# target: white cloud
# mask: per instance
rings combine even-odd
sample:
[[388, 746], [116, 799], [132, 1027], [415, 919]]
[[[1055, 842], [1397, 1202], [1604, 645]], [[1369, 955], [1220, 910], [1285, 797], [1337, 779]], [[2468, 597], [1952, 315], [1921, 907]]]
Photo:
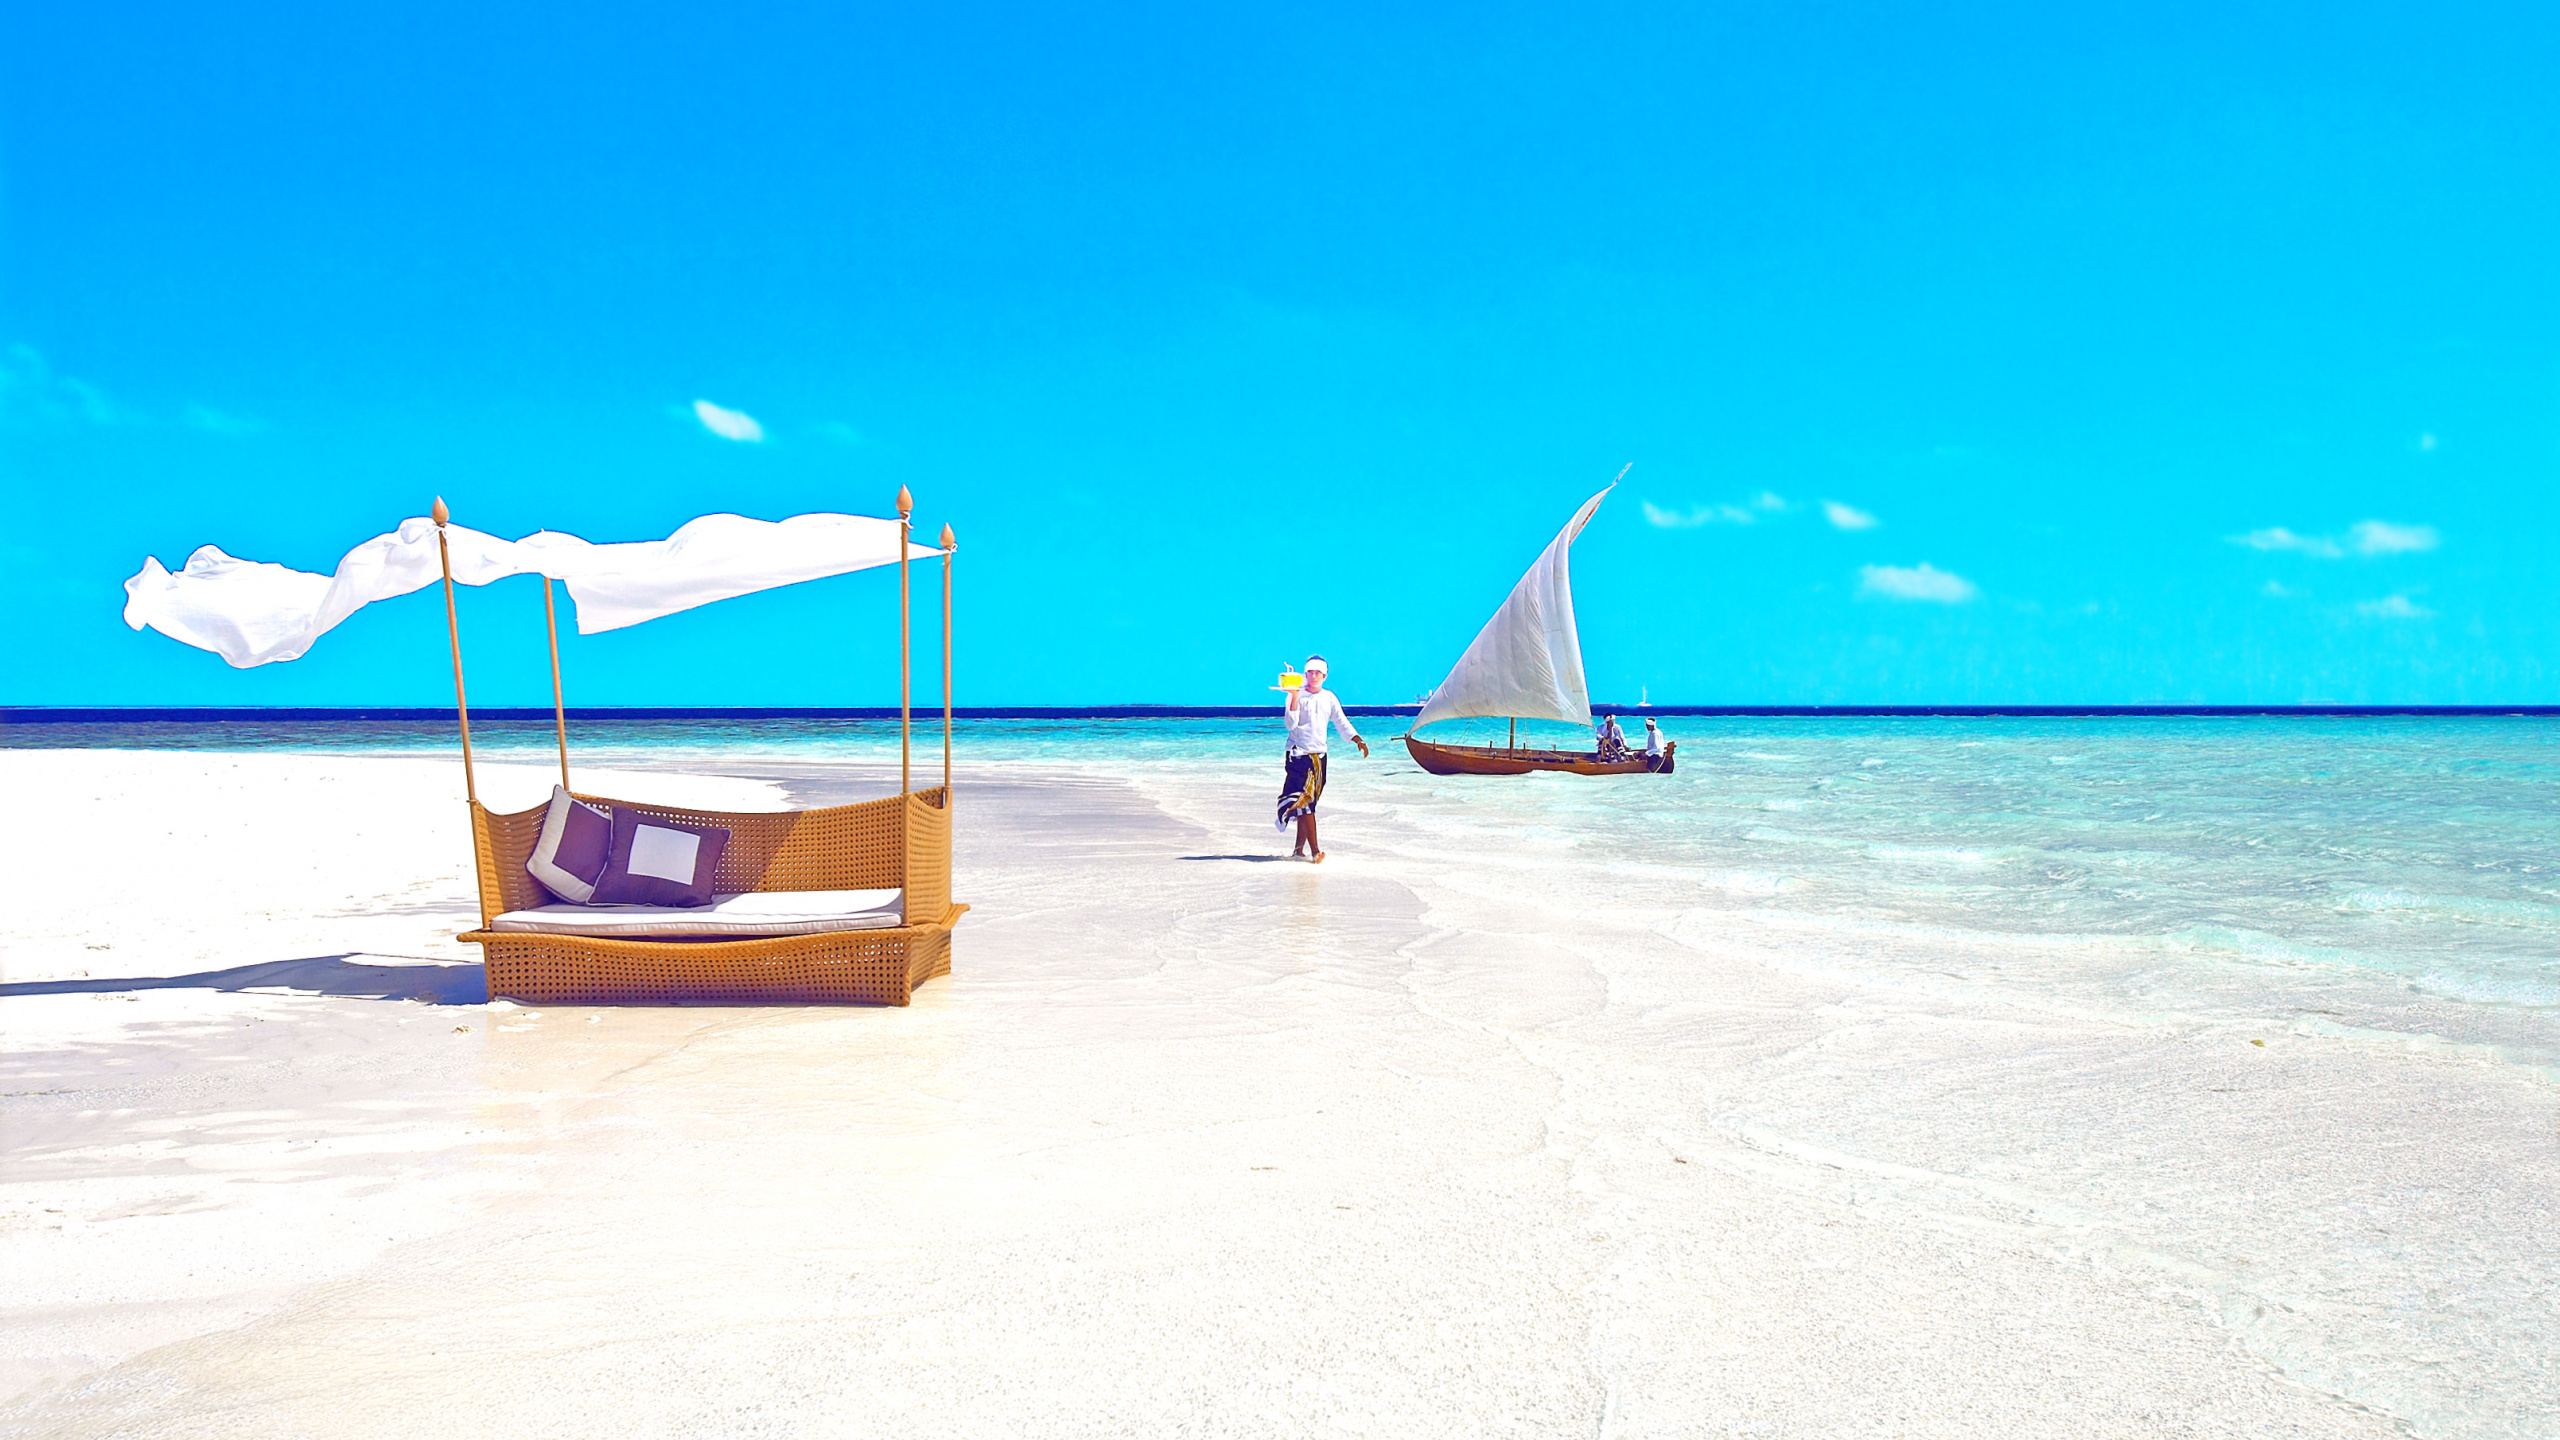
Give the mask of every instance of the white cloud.
[[2262, 551], [2291, 551], [2326, 560], [2343, 559], [2350, 551], [2365, 558], [2432, 550], [2439, 544], [2439, 533], [2430, 525], [2407, 526], [2369, 519], [2352, 526], [2344, 540], [2334, 536], [2300, 534], [2280, 525], [2228, 537], [2229, 542]]
[[1780, 514], [1793, 508], [1785, 498], [1772, 491], [1763, 490], [1743, 504], [1722, 503], [1697, 505], [1686, 511], [1667, 509], [1648, 501], [1642, 502], [1642, 511], [1647, 522], [1659, 528], [1692, 528], [1712, 524], [1752, 525], [1756, 523], [1762, 514]]
[[2355, 607], [2359, 613], [2370, 618], [2387, 619], [2420, 619], [2432, 617], [2436, 612], [2429, 608], [2415, 604], [2404, 594], [2394, 594], [2381, 599], [2361, 602]]
[[181, 416], [188, 426], [214, 434], [233, 437], [251, 436], [264, 433], [271, 428], [267, 422], [253, 417], [230, 414], [199, 403], [189, 403]]
[[2324, 559], [2342, 559], [2344, 552], [2337, 541], [2329, 537], [2302, 535], [2280, 526], [2251, 531], [2244, 535], [2227, 537], [2231, 543], [2244, 545], [2260, 551], [2296, 551]]
[[2403, 526], [2377, 520], [2364, 520], [2351, 528], [2349, 540], [2358, 554], [2369, 557], [2392, 554], [2433, 550], [2439, 543], [2438, 533], [2431, 525]]
[[141, 422], [142, 416], [116, 403], [100, 389], [76, 378], [55, 373], [41, 353], [26, 344], [14, 344], [0, 351], [0, 422], [31, 424], [83, 423], [106, 426]]
[[2300, 593], [2271, 578], [2262, 587], [2262, 593], [2273, 598], [2286, 598]]
[[1837, 501], [1825, 500], [1822, 504], [1825, 515], [1830, 524], [1838, 529], [1846, 531], [1861, 531], [1876, 528], [1881, 523], [1875, 515]]
[[1690, 528], [1716, 523], [1748, 525], [1756, 523], [1757, 516], [1750, 509], [1730, 504], [1700, 505], [1686, 512], [1668, 510], [1646, 500], [1641, 506], [1646, 522], [1660, 528]]
[[172, 423], [213, 435], [243, 437], [264, 433], [272, 428], [266, 421], [191, 402], [181, 408], [174, 419], [132, 407], [86, 381], [54, 371], [43, 353], [22, 343], [0, 347], [0, 426], [46, 426], [155, 427]]
[[1972, 582], [1924, 562], [1916, 567], [1868, 565], [1860, 568], [1860, 594], [1878, 596], [1899, 601], [1917, 601], [1946, 604], [1961, 604], [1974, 599], [1979, 591]]
[[747, 443], [757, 443], [764, 440], [765, 432], [759, 422], [743, 411], [728, 409], [703, 399], [696, 399], [692, 405], [693, 412], [705, 429], [724, 439]]

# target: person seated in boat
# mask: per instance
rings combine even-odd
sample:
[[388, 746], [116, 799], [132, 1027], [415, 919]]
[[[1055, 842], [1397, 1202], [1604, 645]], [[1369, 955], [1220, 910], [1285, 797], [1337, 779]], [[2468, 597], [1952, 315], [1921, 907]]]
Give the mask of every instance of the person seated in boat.
[[1278, 800], [1275, 828], [1285, 832], [1297, 826], [1293, 857], [1320, 863], [1326, 858], [1318, 843], [1315, 811], [1326, 781], [1327, 726], [1331, 725], [1356, 746], [1364, 757], [1369, 753], [1364, 739], [1355, 732], [1337, 696], [1324, 688], [1329, 668], [1322, 655], [1311, 655], [1305, 663], [1303, 687], [1288, 693], [1283, 711], [1288, 735], [1283, 790]]
[[1625, 737], [1614, 715], [1607, 715], [1597, 731], [1597, 758], [1604, 762], [1626, 759], [1629, 753]]
[[1646, 757], [1658, 759], [1664, 752], [1665, 740], [1655, 719], [1648, 716], [1645, 720], [1645, 734], [1642, 752]]

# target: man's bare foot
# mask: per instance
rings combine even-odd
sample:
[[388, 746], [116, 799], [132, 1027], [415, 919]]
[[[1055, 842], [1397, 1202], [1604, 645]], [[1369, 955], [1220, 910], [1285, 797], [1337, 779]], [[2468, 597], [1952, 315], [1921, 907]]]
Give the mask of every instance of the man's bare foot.
[[1326, 857], [1326, 852], [1315, 851], [1310, 858], [1312, 863], [1323, 863]]

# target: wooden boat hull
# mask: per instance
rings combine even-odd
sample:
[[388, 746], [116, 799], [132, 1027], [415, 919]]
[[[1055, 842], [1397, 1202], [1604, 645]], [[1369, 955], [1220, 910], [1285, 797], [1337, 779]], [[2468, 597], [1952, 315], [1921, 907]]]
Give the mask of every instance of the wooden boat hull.
[[1415, 762], [1434, 775], [1513, 775], [1544, 771], [1562, 771], [1586, 775], [1672, 774], [1677, 742], [1670, 743], [1658, 759], [1639, 754], [1622, 761], [1601, 761], [1595, 753], [1544, 749], [1435, 744], [1408, 734], [1403, 738]]

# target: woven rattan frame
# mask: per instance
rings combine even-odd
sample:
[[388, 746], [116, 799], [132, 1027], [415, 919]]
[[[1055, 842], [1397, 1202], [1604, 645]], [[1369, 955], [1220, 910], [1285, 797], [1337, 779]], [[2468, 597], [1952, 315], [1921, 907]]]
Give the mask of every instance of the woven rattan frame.
[[546, 807], [501, 814], [471, 803], [483, 927], [458, 938], [484, 946], [490, 995], [544, 1003], [861, 1003], [906, 1005], [918, 983], [949, 973], [953, 926], [968, 907], [951, 903], [951, 820], [947, 789], [934, 789], [845, 806], [798, 812], [734, 813], [699, 811], [582, 796], [594, 804], [631, 809], [648, 818], [727, 829], [731, 834], [712, 883], [718, 893], [902, 888], [908, 923], [899, 927], [724, 941], [654, 941], [495, 932], [484, 928], [501, 914], [552, 900], [523, 868], [539, 836]]

